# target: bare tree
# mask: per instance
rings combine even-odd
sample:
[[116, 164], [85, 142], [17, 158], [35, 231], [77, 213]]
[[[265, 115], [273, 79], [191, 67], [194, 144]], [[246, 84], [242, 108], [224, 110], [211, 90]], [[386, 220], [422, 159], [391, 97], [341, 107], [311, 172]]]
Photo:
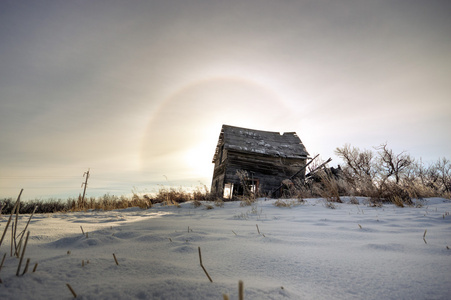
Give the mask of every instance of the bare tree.
[[434, 164], [434, 166], [436, 170], [439, 183], [442, 190], [446, 193], [450, 193], [451, 191], [451, 164], [450, 160], [449, 160], [444, 157], [440, 159]]
[[357, 191], [361, 191], [363, 189], [372, 189], [374, 184], [373, 180], [374, 180], [376, 174], [376, 170], [374, 158], [374, 153], [370, 150], [365, 150], [361, 151], [360, 148], [352, 147], [348, 144], [346, 144], [342, 147], [336, 147], [335, 154], [341, 158], [344, 162], [344, 166], [342, 167], [343, 173], [346, 179]]
[[394, 176], [396, 184], [399, 184], [401, 176], [407, 171], [414, 161], [414, 159], [404, 151], [398, 154], [394, 154], [393, 150], [387, 148], [387, 143], [385, 143], [376, 148], [379, 152], [378, 151], [379, 159], [379, 166], [381, 169], [382, 180], [383, 182], [393, 176]]
[[429, 166], [425, 166], [421, 159], [417, 161], [404, 151], [397, 153], [387, 147], [387, 143], [385, 143], [373, 148], [378, 152], [375, 153], [369, 150], [362, 151], [358, 148], [346, 144], [342, 147], [336, 148], [335, 152], [344, 162], [342, 168], [343, 174], [343, 178], [356, 194], [367, 196], [376, 199], [382, 199], [389, 200], [395, 197], [400, 198], [405, 203], [411, 203], [411, 197], [416, 198], [438, 196], [451, 197], [451, 161], [444, 157]]

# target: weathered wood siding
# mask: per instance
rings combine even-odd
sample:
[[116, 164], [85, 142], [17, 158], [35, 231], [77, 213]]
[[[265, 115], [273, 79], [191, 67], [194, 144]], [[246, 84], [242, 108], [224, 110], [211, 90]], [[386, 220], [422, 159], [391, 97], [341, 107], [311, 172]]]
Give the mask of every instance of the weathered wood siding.
[[[223, 187], [225, 183], [232, 183], [235, 185], [240, 185], [240, 180], [236, 173], [240, 170], [247, 171], [249, 176], [259, 181], [259, 192], [266, 194], [279, 187], [282, 181], [289, 178], [301, 169], [306, 163], [305, 159], [291, 158], [273, 157], [265, 155], [259, 155], [228, 150], [226, 156], [220, 164], [219, 160], [216, 160], [213, 179], [213, 186], [218, 182], [218, 186], [216, 192], [219, 194], [223, 193]], [[298, 178], [303, 178], [304, 174], [302, 171]]]

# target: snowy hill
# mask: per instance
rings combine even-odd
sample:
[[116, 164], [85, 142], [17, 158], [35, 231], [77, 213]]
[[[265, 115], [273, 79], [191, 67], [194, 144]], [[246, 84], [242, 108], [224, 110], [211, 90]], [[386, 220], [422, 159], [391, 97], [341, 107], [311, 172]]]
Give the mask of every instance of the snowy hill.
[[[244, 281], [244, 299], [451, 299], [451, 200], [436, 198], [423, 200], [423, 207], [399, 207], [389, 204], [378, 207], [369, 207], [362, 198], [357, 206], [345, 198], [345, 204], [334, 204], [335, 209], [328, 208], [323, 199], [307, 199], [304, 203], [290, 207], [276, 207], [273, 200], [260, 199], [254, 205], [241, 207], [239, 202], [228, 202], [222, 207], [207, 210], [205, 205], [197, 208], [190, 202], [179, 206], [156, 206], [147, 210], [133, 209], [35, 215], [28, 228], [31, 232], [20, 272], [22, 275], [26, 259], [31, 258], [27, 274], [16, 277], [19, 259], [10, 256], [10, 228], [0, 248], [0, 258], [7, 253], [0, 275], [0, 299], [69, 299], [74, 297], [66, 284], [70, 284], [79, 299], [222, 299], [224, 293], [231, 299], [238, 299], [238, 280]], [[30, 215], [20, 216], [18, 231], [23, 230]], [[199, 263], [199, 246], [201, 250], [203, 265], [214, 282], [210, 282]], [[9, 216], [2, 216], [0, 227], [2, 234]], [[114, 261], [113, 252], [119, 264]], [[36, 272], [32, 271], [37, 262]]]

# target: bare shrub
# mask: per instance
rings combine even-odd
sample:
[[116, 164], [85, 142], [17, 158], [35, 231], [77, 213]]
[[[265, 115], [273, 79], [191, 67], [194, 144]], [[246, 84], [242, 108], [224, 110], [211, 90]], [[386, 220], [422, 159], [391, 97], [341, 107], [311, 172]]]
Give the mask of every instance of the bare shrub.
[[451, 164], [450, 160], [449, 160], [444, 157], [442, 158], [441, 158], [435, 163], [433, 167], [436, 171], [438, 179], [437, 178], [439, 188], [441, 191], [443, 196], [447, 195], [448, 199], [451, 192]]
[[409, 168], [406, 170], [405, 175], [401, 180], [401, 184], [406, 190], [409, 194], [411, 198], [415, 198], [420, 199], [427, 197], [432, 197], [437, 195], [437, 191], [435, 190], [434, 185], [429, 184], [428, 175], [427, 177], [429, 167], [425, 167], [421, 159], [418, 161], [413, 161]]
[[343, 159], [344, 163], [342, 168], [344, 181], [349, 185], [347, 189], [349, 194], [370, 197], [372, 202], [388, 201], [392, 201], [395, 196], [400, 198], [405, 206], [412, 203], [411, 199], [437, 196], [444, 197], [449, 197], [451, 194], [451, 164], [449, 160], [445, 158], [441, 158], [435, 163], [426, 167], [421, 160], [417, 161], [404, 151], [397, 154], [392, 150], [385, 143], [375, 148], [377, 151], [377, 156], [370, 150], [360, 150], [347, 144], [342, 147], [335, 150], [336, 155]]

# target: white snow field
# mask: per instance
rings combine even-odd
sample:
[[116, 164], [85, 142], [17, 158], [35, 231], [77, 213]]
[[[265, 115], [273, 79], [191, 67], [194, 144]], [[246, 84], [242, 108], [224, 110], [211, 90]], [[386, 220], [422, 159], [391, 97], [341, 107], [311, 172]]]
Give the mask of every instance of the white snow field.
[[[30, 266], [24, 276], [16, 276], [20, 259], [10, 256], [10, 228], [0, 248], [0, 259], [7, 253], [0, 275], [0, 299], [70, 299], [74, 297], [67, 285], [71, 286], [79, 299], [222, 299], [225, 293], [231, 299], [238, 299], [238, 280], [244, 281], [244, 299], [451, 299], [451, 201], [439, 198], [424, 199], [422, 207], [398, 207], [387, 203], [380, 207], [370, 207], [364, 198], [358, 198], [360, 204], [349, 204], [350, 198], [344, 198], [344, 204], [336, 204], [334, 209], [328, 208], [323, 199], [307, 199], [304, 204], [291, 207], [276, 207], [273, 200], [260, 199], [252, 206], [241, 207], [239, 202], [226, 202], [223, 207], [205, 208], [208, 203], [196, 209], [191, 201], [178, 207], [157, 205], [145, 211], [137, 208], [111, 211], [97, 211], [35, 215], [29, 226], [30, 236], [20, 271], [24, 271], [26, 258], [30, 258]], [[24, 215], [19, 218], [18, 233], [24, 228], [30, 215]], [[214, 282], [209, 281], [200, 264], [198, 246], [201, 250], [203, 266]], [[2, 234], [9, 216], [3, 215], [0, 224]], [[114, 261], [113, 252], [119, 264]], [[83, 235], [80, 226], [87, 235]]]

